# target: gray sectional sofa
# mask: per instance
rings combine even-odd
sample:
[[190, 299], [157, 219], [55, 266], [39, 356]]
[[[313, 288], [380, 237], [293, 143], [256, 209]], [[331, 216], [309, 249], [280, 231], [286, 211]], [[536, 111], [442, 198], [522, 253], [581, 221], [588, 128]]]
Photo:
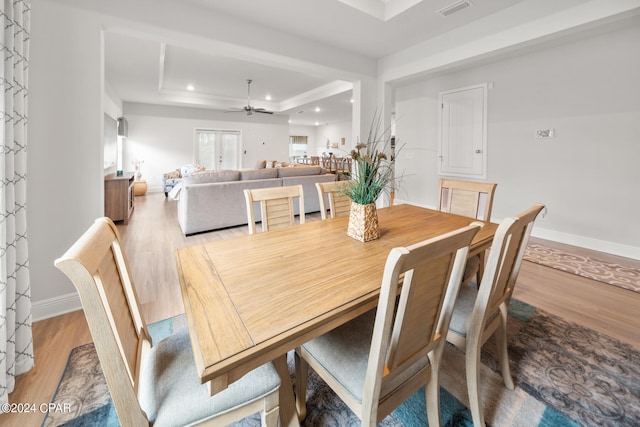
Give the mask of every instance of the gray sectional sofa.
[[[296, 167], [271, 168], [235, 171], [205, 172], [198, 173], [183, 178], [177, 204], [178, 221], [184, 234], [186, 235], [233, 226], [247, 224], [246, 204], [243, 190], [259, 188], [296, 185], [302, 184], [305, 198], [305, 213], [319, 212], [319, 203], [315, 182], [327, 182], [336, 180], [336, 174], [327, 173], [321, 166], [303, 166]], [[260, 211], [258, 207], [256, 213], [259, 219]]]

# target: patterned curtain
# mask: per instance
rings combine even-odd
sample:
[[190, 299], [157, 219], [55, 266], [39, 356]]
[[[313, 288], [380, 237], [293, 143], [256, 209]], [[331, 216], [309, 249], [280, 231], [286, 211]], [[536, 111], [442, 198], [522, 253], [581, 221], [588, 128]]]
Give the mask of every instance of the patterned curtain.
[[0, 46], [4, 59], [4, 66], [0, 68], [0, 140], [1, 148], [0, 171], [0, 355], [0, 403], [6, 403], [15, 383], [15, 376], [30, 369], [34, 364], [31, 325], [31, 308], [26, 225], [26, 196], [28, 63], [30, 20], [30, 5], [23, 0], [4, 0], [0, 16], [4, 31], [0, 33]]

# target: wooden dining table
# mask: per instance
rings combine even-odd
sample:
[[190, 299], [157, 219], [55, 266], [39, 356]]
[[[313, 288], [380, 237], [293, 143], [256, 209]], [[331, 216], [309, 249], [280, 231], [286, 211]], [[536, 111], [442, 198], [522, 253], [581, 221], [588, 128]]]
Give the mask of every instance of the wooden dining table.
[[[320, 335], [339, 326], [377, 306], [385, 260], [392, 248], [410, 245], [468, 225], [474, 219], [410, 205], [403, 204], [377, 210], [381, 234], [379, 239], [364, 243], [347, 236], [348, 216], [312, 222], [283, 229], [181, 248], [176, 251], [177, 267], [196, 367], [202, 383], [208, 383], [212, 394], [218, 393], [250, 370], [272, 360], [283, 381], [280, 393], [280, 409], [282, 425], [298, 425], [286, 357], [287, 352]], [[484, 221], [483, 226], [472, 242], [469, 257], [490, 247], [497, 225]]]

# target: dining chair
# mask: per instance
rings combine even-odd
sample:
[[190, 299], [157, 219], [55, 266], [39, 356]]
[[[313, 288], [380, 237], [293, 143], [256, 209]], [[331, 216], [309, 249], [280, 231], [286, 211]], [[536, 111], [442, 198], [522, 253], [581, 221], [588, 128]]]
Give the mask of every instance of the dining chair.
[[349, 156], [338, 159], [338, 163], [337, 172], [342, 178], [340, 179], [350, 179], [352, 170], [352, 165], [353, 159]]
[[504, 219], [500, 224], [495, 235], [484, 274], [479, 288], [467, 285], [461, 285], [446, 340], [465, 352], [465, 362], [468, 394], [473, 421], [475, 427], [485, 426], [480, 391], [480, 362], [481, 348], [491, 335], [495, 335], [500, 368], [505, 385], [510, 390], [514, 390], [514, 384], [510, 373], [506, 332], [508, 308], [528, 241], [535, 219], [545, 205], [537, 204], [514, 217]]
[[497, 184], [493, 183], [466, 181], [441, 178], [439, 184], [439, 193], [438, 208], [442, 211], [465, 216], [490, 222], [494, 194]]
[[211, 396], [207, 384], [201, 384], [194, 361], [188, 330], [184, 328], [157, 343], [153, 344], [141, 312], [134, 284], [130, 273], [128, 261], [117, 229], [110, 218], [98, 219], [66, 253], [55, 261], [55, 266], [66, 274], [78, 291], [100, 363], [121, 425], [126, 426], [176, 426], [206, 423], [227, 424], [257, 412], [261, 412], [262, 424], [277, 427], [279, 419], [279, 396], [280, 378], [273, 364], [268, 363], [250, 372], [216, 395]]
[[300, 225], [305, 223], [304, 194], [302, 185], [293, 185], [295, 186], [274, 187], [255, 189], [244, 189], [246, 204], [249, 230], [249, 234], [256, 234], [255, 220], [254, 202], [260, 202], [261, 213], [262, 232], [290, 226], [295, 224], [294, 198], [298, 198], [299, 216]]
[[[301, 420], [306, 416], [306, 385], [309, 365], [324, 380], [361, 420], [364, 426], [374, 426], [424, 385], [429, 425], [440, 426], [439, 382], [438, 375], [441, 357], [453, 307], [471, 240], [480, 228], [480, 224], [472, 224], [458, 230], [406, 247], [395, 248], [390, 251], [384, 269], [377, 309], [370, 311], [339, 327], [298, 347], [295, 354], [296, 404]], [[402, 286], [397, 285], [402, 274]]]
[[313, 165], [320, 165], [320, 157], [318, 156], [311, 156], [310, 159], [310, 164]]
[[325, 169], [330, 171], [332, 167], [331, 162], [331, 156], [327, 155], [323, 155], [321, 158], [322, 167]]
[[[490, 222], [494, 195], [497, 184], [480, 182], [457, 180], [441, 178], [439, 182], [439, 192], [438, 209], [441, 211], [469, 217]], [[473, 278], [477, 276], [479, 282], [484, 270], [485, 260], [485, 254], [484, 251], [468, 260], [463, 277], [463, 284], [469, 283]]]
[[351, 201], [348, 196], [341, 192], [341, 187], [349, 185], [349, 181], [334, 181], [330, 182], [319, 182], [315, 184], [318, 193], [321, 217], [323, 220], [327, 219], [327, 207], [325, 201], [325, 194], [328, 201], [330, 218], [333, 218], [337, 216], [349, 215], [351, 206]]

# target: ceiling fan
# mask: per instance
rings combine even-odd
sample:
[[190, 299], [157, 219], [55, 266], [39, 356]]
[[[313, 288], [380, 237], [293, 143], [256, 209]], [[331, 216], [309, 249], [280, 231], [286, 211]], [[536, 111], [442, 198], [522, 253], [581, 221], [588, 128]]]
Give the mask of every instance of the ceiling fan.
[[254, 113], [272, 114], [274, 113], [263, 108], [256, 108], [251, 106], [250, 99], [250, 86], [252, 82], [251, 78], [246, 80], [248, 86], [248, 90], [247, 105], [242, 108], [230, 108], [235, 111], [226, 111], [229, 112], [246, 112], [247, 115], [251, 115]]

